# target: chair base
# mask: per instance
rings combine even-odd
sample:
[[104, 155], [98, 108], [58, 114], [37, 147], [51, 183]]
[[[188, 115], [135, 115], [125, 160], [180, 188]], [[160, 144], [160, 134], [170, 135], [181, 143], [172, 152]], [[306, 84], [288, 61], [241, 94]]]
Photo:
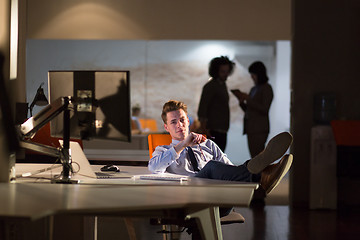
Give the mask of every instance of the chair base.
[[238, 213], [233, 210], [226, 216], [220, 218], [221, 225], [225, 225], [235, 223], [243, 223], [245, 222], [245, 218], [239, 213]]

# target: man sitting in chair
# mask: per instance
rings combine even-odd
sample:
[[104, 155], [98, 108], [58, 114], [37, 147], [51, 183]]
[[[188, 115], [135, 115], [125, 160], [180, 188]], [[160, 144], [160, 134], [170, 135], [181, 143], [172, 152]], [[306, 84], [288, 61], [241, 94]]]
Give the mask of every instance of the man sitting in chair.
[[[203, 178], [234, 181], [253, 182], [260, 182], [261, 186], [268, 195], [278, 184], [287, 172], [292, 164], [292, 155], [284, 155], [292, 142], [292, 136], [289, 132], [284, 132], [277, 135], [270, 140], [263, 152], [239, 166], [235, 166], [220, 149], [214, 142], [199, 134], [189, 131], [189, 120], [187, 114], [187, 107], [183, 102], [171, 100], [164, 104], [161, 116], [163, 120], [165, 130], [170, 133], [172, 140], [171, 144], [156, 147], [151, 159], [149, 160], [148, 167], [151, 172], [156, 173], [162, 173], [166, 172]], [[229, 211], [224, 212], [220, 211], [220, 215], [225, 216]], [[278, 163], [274, 164], [272, 163], [282, 157]]]

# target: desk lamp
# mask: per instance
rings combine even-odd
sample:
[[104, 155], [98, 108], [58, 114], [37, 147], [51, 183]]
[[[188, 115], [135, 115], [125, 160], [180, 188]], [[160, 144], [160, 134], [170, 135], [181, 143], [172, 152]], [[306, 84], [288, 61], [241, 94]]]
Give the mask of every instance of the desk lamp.
[[[52, 182], [61, 183], [78, 183], [78, 180], [71, 180], [71, 174], [72, 170], [69, 144], [70, 142], [70, 113], [69, 104], [73, 104], [72, 98], [66, 97], [61, 97], [56, 100], [47, 106], [34, 116], [29, 118], [27, 121], [20, 125], [19, 134], [20, 132], [20, 146], [24, 148], [45, 154], [49, 156], [53, 156], [59, 158], [63, 166], [62, 176], [59, 180], [55, 180]], [[61, 113], [63, 113], [64, 128], [63, 131], [63, 147], [57, 148], [29, 141], [36, 133], [38, 130], [58, 115]]]
[[32, 110], [35, 105], [39, 106], [43, 106], [48, 105], [48, 101], [44, 93], [42, 86], [45, 83], [41, 83], [41, 84], [37, 90], [37, 92], [29, 108], [30, 110], [30, 116], [32, 116]]

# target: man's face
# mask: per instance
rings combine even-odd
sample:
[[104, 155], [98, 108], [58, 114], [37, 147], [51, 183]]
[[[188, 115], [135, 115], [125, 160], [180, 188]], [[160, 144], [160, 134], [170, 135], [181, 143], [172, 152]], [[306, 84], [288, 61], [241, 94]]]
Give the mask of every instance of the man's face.
[[219, 70], [218, 76], [221, 81], [226, 81], [230, 73], [230, 66], [228, 65], [220, 65]]
[[189, 120], [186, 113], [185, 114], [184, 110], [180, 109], [175, 111], [169, 112], [167, 114], [167, 121], [164, 125], [165, 130], [170, 133], [171, 137], [176, 140], [182, 141], [183, 140], [188, 136], [189, 132]]

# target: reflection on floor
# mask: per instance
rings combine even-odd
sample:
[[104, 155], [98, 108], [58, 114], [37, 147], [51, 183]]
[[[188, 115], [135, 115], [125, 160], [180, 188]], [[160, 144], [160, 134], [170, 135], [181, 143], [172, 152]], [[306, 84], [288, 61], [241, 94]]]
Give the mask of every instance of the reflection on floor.
[[266, 205], [289, 205], [289, 180], [288, 175], [285, 175], [285, 176], [279, 184], [265, 199]]

